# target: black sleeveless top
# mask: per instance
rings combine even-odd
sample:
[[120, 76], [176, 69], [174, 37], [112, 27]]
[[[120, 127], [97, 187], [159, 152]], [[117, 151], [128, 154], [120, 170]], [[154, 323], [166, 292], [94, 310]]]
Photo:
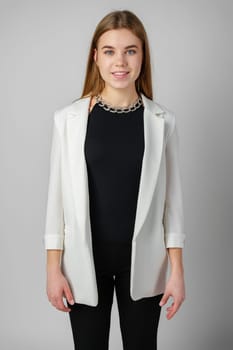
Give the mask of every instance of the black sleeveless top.
[[143, 120], [144, 112], [144, 106], [142, 105], [134, 111], [120, 114], [107, 111], [97, 103], [96, 103], [89, 114], [84, 148], [88, 177], [91, 229], [93, 242], [131, 242], [133, 234], [142, 162], [144, 151], [144, 124]]

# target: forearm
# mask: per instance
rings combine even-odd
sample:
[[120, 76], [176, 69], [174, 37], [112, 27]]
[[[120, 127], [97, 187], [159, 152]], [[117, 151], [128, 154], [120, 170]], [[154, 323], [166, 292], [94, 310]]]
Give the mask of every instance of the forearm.
[[47, 252], [47, 272], [57, 271], [60, 270], [60, 264], [62, 252], [62, 250], [48, 249]]
[[176, 248], [167, 248], [167, 249], [169, 256], [170, 264], [171, 268], [171, 272], [173, 273], [184, 274], [183, 260], [182, 253], [182, 248], [174, 247]]

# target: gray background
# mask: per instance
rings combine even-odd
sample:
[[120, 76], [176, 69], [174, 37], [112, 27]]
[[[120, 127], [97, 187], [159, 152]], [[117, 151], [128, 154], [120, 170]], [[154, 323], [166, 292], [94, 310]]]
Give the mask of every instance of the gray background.
[[[233, 100], [232, 74], [233, 70], [232, 39], [233, 8], [232, 1], [201, 0], [119, 1], [14, 1], [0, 1], [0, 38], [1, 56], [0, 60], [1, 132], [1, 246], [0, 258], [1, 279], [0, 348], [4, 350], [22, 349], [27, 350], [58, 349], [74, 349], [68, 315], [53, 308], [47, 300], [45, 285], [45, 253], [42, 242], [44, 231], [52, 125], [54, 111], [70, 103], [81, 94], [88, 50], [95, 27], [101, 18], [111, 10], [128, 9], [134, 11], [144, 23], [150, 42], [153, 73], [154, 92], [157, 101], [175, 111], [180, 139], [180, 158], [184, 197], [186, 233], [187, 237], [184, 255], [186, 286], [186, 299], [178, 313], [169, 322], [165, 316], [165, 306], [162, 310], [158, 336], [159, 349], [190, 350], [229, 350], [233, 348], [232, 331], [233, 318], [232, 255], [232, 198], [232, 120]], [[122, 346], [116, 299], [114, 294], [110, 340], [110, 350], [121, 350]]]

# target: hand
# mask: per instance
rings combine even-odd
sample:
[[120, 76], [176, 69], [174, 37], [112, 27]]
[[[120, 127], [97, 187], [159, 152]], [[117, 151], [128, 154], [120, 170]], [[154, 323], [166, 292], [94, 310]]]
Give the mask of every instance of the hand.
[[60, 270], [55, 270], [57, 271], [48, 271], [47, 276], [47, 294], [48, 298], [52, 305], [58, 309], [58, 310], [66, 312], [70, 312], [72, 310], [66, 306], [65, 305], [63, 301], [63, 296], [67, 299], [70, 304], [73, 305], [74, 301], [70, 287], [66, 279]]
[[164, 294], [159, 304], [161, 306], [162, 306], [167, 303], [168, 300], [170, 296], [172, 296], [174, 300], [171, 306], [166, 309], [167, 313], [167, 319], [170, 320], [178, 310], [185, 299], [185, 290], [184, 277], [182, 273], [172, 273], [170, 277], [166, 286]]

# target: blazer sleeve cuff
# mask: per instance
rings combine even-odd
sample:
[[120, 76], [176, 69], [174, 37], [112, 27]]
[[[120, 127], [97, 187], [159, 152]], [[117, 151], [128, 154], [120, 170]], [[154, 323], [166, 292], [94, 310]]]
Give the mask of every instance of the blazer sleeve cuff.
[[174, 247], [184, 248], [185, 239], [186, 235], [185, 234], [171, 233], [167, 233], [169, 234], [165, 234], [165, 244], [166, 248], [176, 248]]
[[44, 236], [44, 243], [45, 249], [57, 249], [62, 250], [64, 249], [63, 244], [64, 240], [64, 236], [52, 234], [50, 235], [48, 235], [48, 234]]

